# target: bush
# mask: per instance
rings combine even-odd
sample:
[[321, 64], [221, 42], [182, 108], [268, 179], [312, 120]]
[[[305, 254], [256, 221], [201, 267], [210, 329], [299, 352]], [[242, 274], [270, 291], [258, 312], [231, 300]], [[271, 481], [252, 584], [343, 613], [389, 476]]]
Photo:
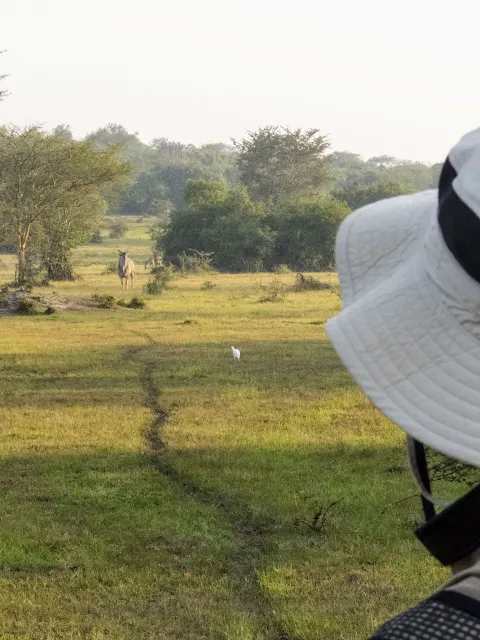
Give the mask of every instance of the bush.
[[213, 270], [211, 264], [214, 253], [212, 252], [209, 253], [192, 249], [188, 253], [184, 251], [177, 255], [177, 259], [180, 266], [180, 271], [183, 273], [189, 273], [194, 274], [212, 272]]
[[276, 277], [270, 284], [266, 286], [262, 286], [261, 289], [265, 291], [266, 295], [263, 296], [257, 301], [261, 303], [272, 302], [281, 302], [285, 299], [287, 290], [287, 286], [283, 283]]
[[118, 270], [118, 263], [116, 262], [109, 262], [105, 267], [104, 271], [103, 272], [104, 275], [112, 274], [116, 274]]
[[121, 238], [125, 236], [128, 230], [128, 225], [122, 220], [111, 223], [110, 228], [109, 237], [112, 239], [117, 239]]
[[143, 288], [144, 292], [149, 295], [159, 295], [167, 288], [170, 281], [174, 279], [175, 275], [175, 268], [171, 265], [161, 265], [163, 266], [154, 267], [151, 271], [152, 276]]
[[215, 288], [217, 285], [214, 283], [210, 281], [206, 281], [202, 284], [201, 289], [204, 290], [209, 290]]
[[103, 241], [103, 237], [101, 234], [100, 229], [97, 229], [93, 234], [90, 239], [89, 242], [91, 244], [102, 244], [104, 240]]
[[291, 273], [291, 270], [289, 266], [285, 264], [279, 264], [281, 265], [277, 265], [274, 270], [276, 274], [287, 274]]
[[56, 308], [53, 307], [49, 305], [50, 306], [47, 306], [44, 312], [44, 315], [52, 315], [57, 313], [57, 312]]
[[275, 262], [288, 265], [296, 271], [323, 271], [334, 261], [334, 254], [335, 240], [339, 226], [350, 211], [348, 205], [329, 196], [316, 196], [312, 195], [301, 197], [275, 205], [270, 211], [267, 217], [269, 226], [275, 233]]
[[118, 301], [118, 305], [126, 308], [135, 309], [141, 309], [145, 308], [146, 304], [144, 300], [139, 297], [133, 296], [129, 302], [126, 302], [122, 300]]
[[92, 299], [98, 307], [106, 309], [110, 309], [114, 308], [117, 304], [116, 300], [113, 296], [105, 294], [93, 294]]
[[332, 290], [333, 288], [330, 283], [323, 282], [317, 279], [312, 276], [306, 276], [301, 273], [298, 273], [294, 284], [291, 288], [291, 290], [297, 292], [315, 290]]
[[28, 298], [21, 298], [18, 302], [17, 309], [17, 313], [24, 315], [36, 315], [42, 313], [43, 309], [34, 301]]

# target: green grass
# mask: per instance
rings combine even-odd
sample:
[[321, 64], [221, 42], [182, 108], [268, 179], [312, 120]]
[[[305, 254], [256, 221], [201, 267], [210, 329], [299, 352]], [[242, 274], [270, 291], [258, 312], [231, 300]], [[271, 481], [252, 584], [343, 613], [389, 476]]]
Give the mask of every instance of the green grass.
[[[87, 313], [62, 313], [48, 317], [1, 317], [0, 416], [0, 639], [103, 639], [358, 640], [366, 638], [383, 620], [422, 599], [446, 577], [414, 539], [413, 528], [421, 518], [418, 499], [401, 502], [374, 521], [386, 505], [415, 492], [406, 466], [402, 434], [373, 408], [346, 373], [326, 338], [323, 323], [341, 307], [337, 296], [327, 290], [288, 294], [283, 302], [258, 305], [261, 289], [274, 275], [209, 276], [217, 286], [204, 292], [204, 276], [176, 279], [174, 288], [148, 301], [145, 309], [118, 308]], [[85, 247], [78, 251], [80, 281], [53, 285], [60, 295], [89, 296], [96, 292], [130, 299], [132, 292], [122, 294], [117, 276], [101, 275], [106, 262], [115, 259], [116, 243]], [[146, 231], [137, 223], [139, 238], [126, 237], [134, 260], [149, 254]], [[337, 500], [320, 532], [310, 529], [315, 513]], [[229, 345], [241, 348], [241, 363], [234, 363]], [[276, 276], [289, 285], [294, 282], [294, 273]], [[148, 278], [140, 267], [137, 288]], [[8, 265], [0, 278], [11, 278]], [[333, 276], [314, 274], [325, 281]], [[0, 256], [10, 266], [10, 257]]]

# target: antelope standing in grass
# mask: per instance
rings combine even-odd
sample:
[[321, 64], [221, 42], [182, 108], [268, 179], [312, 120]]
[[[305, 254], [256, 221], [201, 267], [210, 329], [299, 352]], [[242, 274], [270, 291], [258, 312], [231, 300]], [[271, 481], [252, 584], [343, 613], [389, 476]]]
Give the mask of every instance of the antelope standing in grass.
[[124, 252], [119, 250], [118, 274], [121, 281], [122, 289], [123, 291], [125, 283], [127, 291], [128, 289], [128, 281], [130, 277], [133, 291], [134, 287], [134, 271], [135, 267], [134, 263], [132, 259], [128, 257], [128, 250]]

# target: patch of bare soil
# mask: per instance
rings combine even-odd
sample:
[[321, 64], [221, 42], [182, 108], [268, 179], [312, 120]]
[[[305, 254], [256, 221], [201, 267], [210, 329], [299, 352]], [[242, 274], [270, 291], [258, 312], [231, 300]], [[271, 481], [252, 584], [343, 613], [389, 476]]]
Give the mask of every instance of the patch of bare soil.
[[32, 315], [52, 313], [56, 311], [89, 312], [102, 309], [99, 302], [93, 298], [69, 297], [59, 296], [52, 293], [46, 293], [41, 295], [33, 294], [21, 289], [16, 290], [4, 290], [0, 291], [0, 315]]

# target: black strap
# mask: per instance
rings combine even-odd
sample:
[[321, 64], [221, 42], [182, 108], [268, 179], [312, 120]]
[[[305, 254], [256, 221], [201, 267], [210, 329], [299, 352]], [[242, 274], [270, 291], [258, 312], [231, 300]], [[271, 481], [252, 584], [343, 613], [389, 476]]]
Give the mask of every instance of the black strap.
[[471, 614], [480, 619], [480, 602], [473, 598], [453, 590], [444, 590], [433, 595], [430, 599], [444, 603]]
[[[426, 458], [425, 448], [423, 444], [415, 440], [413, 440], [414, 448], [418, 471], [421, 479], [426, 490], [431, 494], [431, 487]], [[426, 521], [432, 520], [436, 515], [435, 508], [432, 502], [430, 501], [422, 495], [421, 496], [422, 507]]]
[[448, 566], [466, 557], [480, 547], [480, 485], [478, 485], [454, 503], [441, 511], [435, 518], [415, 530], [416, 536], [429, 551], [435, 557], [444, 565]]

